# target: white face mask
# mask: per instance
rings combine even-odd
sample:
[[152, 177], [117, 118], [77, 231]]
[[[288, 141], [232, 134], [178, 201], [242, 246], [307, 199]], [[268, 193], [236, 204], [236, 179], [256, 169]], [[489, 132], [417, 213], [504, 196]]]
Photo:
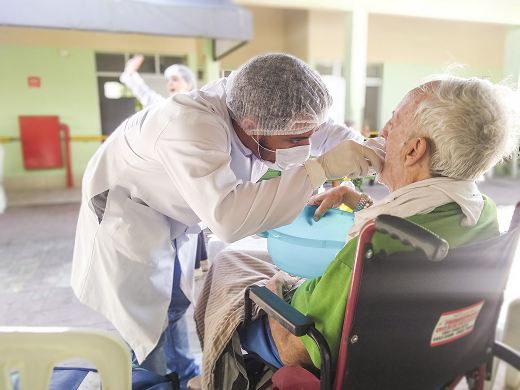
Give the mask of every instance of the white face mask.
[[267, 148], [259, 144], [257, 140], [253, 138], [253, 140], [257, 143], [258, 147], [258, 153], [261, 157], [260, 151], [260, 147], [271, 152], [275, 153], [275, 163], [266, 160], [262, 160], [264, 164], [265, 164], [271, 169], [279, 171], [282, 171], [292, 164], [301, 164], [309, 158], [311, 149], [311, 145], [305, 145], [284, 149], [277, 149], [274, 151]]

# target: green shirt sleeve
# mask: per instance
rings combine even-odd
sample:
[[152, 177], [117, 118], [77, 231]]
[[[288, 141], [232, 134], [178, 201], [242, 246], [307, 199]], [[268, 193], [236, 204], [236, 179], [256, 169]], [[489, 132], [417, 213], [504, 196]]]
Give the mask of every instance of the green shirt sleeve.
[[[357, 237], [347, 243], [327, 268], [323, 276], [305, 281], [296, 291], [290, 304], [315, 322], [315, 326], [325, 337], [331, 350], [333, 363], [337, 361], [345, 311], [357, 239]], [[308, 336], [302, 336], [302, 340], [315, 366], [320, 368], [321, 362], [318, 348], [313, 340]]]
[[[347, 299], [356, 247], [358, 241], [356, 237], [347, 243], [327, 268], [323, 276], [307, 280], [298, 288], [293, 297], [291, 305], [313, 320], [318, 331], [322, 333], [327, 341], [331, 350], [333, 367], [337, 362]], [[482, 241], [496, 237], [500, 234], [495, 204], [488, 198], [484, 196], [484, 207], [477, 225], [470, 227], [461, 227], [461, 222], [464, 216], [460, 207], [455, 203], [440, 206], [428, 214], [413, 216], [407, 219], [424, 227], [448, 241], [450, 247], [457, 247]], [[376, 253], [384, 249], [388, 253], [413, 250], [412, 248], [384, 234], [376, 233], [372, 241]], [[321, 362], [318, 349], [312, 338], [303, 335], [302, 340], [315, 366], [320, 368]]]

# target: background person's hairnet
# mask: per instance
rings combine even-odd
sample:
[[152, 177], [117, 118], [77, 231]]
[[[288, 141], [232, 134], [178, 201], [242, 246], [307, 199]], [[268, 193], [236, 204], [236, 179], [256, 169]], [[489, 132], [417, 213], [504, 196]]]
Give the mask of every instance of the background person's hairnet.
[[[332, 98], [319, 75], [303, 62], [294, 57], [283, 54], [264, 54], [250, 60], [240, 68], [229, 75], [226, 87], [226, 103], [232, 118], [250, 135], [281, 135], [306, 133], [324, 122], [328, 114], [328, 110], [332, 103]], [[246, 118], [252, 119], [256, 124], [255, 128], [246, 128], [243, 123]]]
[[196, 82], [195, 77], [193, 73], [190, 68], [184, 65], [180, 64], [174, 64], [165, 69], [164, 74], [165, 78], [169, 78], [176, 74], [178, 74], [188, 85], [188, 90], [190, 91], [196, 88]]

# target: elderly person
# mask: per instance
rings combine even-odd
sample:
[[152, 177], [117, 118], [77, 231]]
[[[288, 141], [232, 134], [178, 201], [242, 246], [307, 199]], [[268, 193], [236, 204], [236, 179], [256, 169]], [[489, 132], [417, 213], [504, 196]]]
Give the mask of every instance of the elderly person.
[[[302, 283], [300, 278], [293, 277], [271, 265], [238, 252], [225, 251], [216, 259], [214, 268], [209, 274], [196, 311], [197, 326], [204, 348], [202, 383], [205, 389], [215, 386], [214, 361], [208, 360], [219, 355], [223, 348], [222, 335], [216, 338], [212, 331], [218, 328], [218, 319], [227, 317], [226, 322], [236, 327], [241, 322], [243, 299], [243, 287], [247, 284], [263, 284], [280, 296], [296, 283], [300, 283], [290, 301], [291, 305], [315, 321], [316, 327], [325, 337], [331, 349], [334, 365], [337, 360], [343, 322], [358, 234], [364, 223], [380, 214], [390, 214], [405, 218], [426, 228], [447, 240], [451, 248], [474, 243], [498, 236], [499, 232], [495, 205], [490, 199], [480, 193], [474, 181], [515, 149], [518, 141], [518, 114], [515, 104], [518, 99], [515, 93], [505, 87], [476, 78], [468, 79], [446, 76], [439, 80], [427, 83], [409, 92], [395, 110], [382, 132], [382, 136], [386, 141], [386, 158], [384, 168], [377, 178], [392, 191], [387, 197], [366, 208], [370, 203], [364, 196], [346, 187], [339, 187], [309, 199], [309, 204], [319, 205], [315, 215], [316, 221], [331, 207], [345, 204], [353, 209], [362, 202], [362, 210], [356, 213], [354, 226], [349, 231], [346, 244], [322, 276]], [[307, 336], [299, 338], [294, 336], [270, 317], [262, 316], [245, 328], [239, 328], [238, 335], [242, 348], [258, 354], [266, 361], [277, 367], [284, 365], [304, 367], [315, 371], [321, 365], [319, 352], [314, 342]], [[376, 252], [384, 247], [387, 252], [412, 249], [395, 239], [376, 233], [373, 242]], [[219, 279], [229, 282], [238, 280], [238, 274], [247, 281], [227, 287]], [[214, 304], [221, 304], [226, 298], [230, 303], [227, 308], [217, 308]], [[220, 296], [211, 295], [218, 290]]]

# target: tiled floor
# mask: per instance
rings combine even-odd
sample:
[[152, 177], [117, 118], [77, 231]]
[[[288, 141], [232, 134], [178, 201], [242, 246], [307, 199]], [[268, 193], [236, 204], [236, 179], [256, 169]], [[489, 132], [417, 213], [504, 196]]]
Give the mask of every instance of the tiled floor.
[[[101, 315], [81, 304], [75, 297], [69, 284], [76, 221], [79, 208], [79, 190], [62, 190], [33, 193], [8, 193], [9, 206], [5, 214], [0, 215], [0, 326], [53, 326], [90, 327], [110, 330], [116, 332], [113, 326]], [[480, 190], [495, 200], [499, 207], [499, 215], [502, 229], [506, 229], [513, 209], [513, 205], [520, 201], [520, 181], [496, 180], [479, 184]], [[520, 296], [520, 284], [514, 281], [520, 280], [520, 252], [518, 250], [509, 285], [508, 299]], [[377, 184], [370, 186], [366, 184], [364, 189], [377, 200], [388, 194], [386, 188]], [[190, 311], [189, 316], [191, 323], [190, 337], [198, 360], [202, 357]], [[495, 389], [502, 389], [503, 379], [502, 373], [502, 383], [496, 383]], [[196, 282], [200, 291], [204, 278]]]
[[[86, 327], [104, 329], [117, 333], [113, 325], [103, 316], [80, 303], [74, 295], [70, 286], [71, 261], [72, 257], [76, 222], [79, 209], [79, 203], [55, 204], [39, 206], [11, 207], [0, 217], [0, 326], [47, 326]], [[187, 315], [191, 322], [190, 338], [197, 361], [201, 362], [202, 355], [192, 318], [193, 310], [191, 306]], [[196, 293], [201, 289], [204, 278], [196, 282]]]

